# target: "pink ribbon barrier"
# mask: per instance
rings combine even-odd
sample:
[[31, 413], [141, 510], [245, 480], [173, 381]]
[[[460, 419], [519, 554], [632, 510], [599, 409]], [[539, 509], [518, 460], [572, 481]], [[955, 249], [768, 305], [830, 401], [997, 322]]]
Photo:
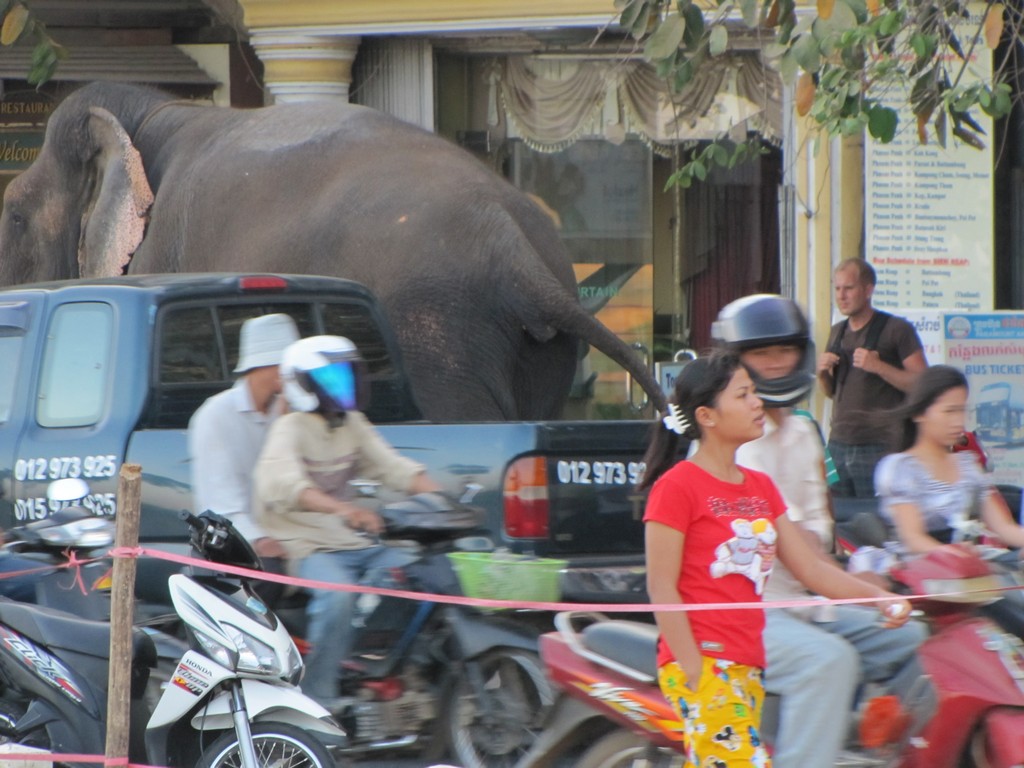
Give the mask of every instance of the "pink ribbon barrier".
[[29, 753], [5, 752], [0, 754], [0, 765], [4, 765], [9, 761], [38, 762], [70, 762], [100, 764], [107, 768], [162, 768], [158, 766], [150, 766], [129, 762], [127, 757], [106, 757], [97, 755], [79, 754], [45, 753], [35, 752]]
[[1018, 585], [962, 592], [896, 596], [889, 598], [861, 598], [827, 599], [816, 597], [781, 601], [688, 604], [538, 602], [487, 599], [358, 585], [346, 585], [304, 579], [231, 566], [211, 563], [205, 560], [142, 547], [110, 549], [110, 557], [135, 557], [146, 556], [209, 570], [300, 587], [372, 594], [415, 600], [485, 608], [522, 609], [552, 611], [595, 611], [613, 613], [635, 613], [724, 610], [762, 610], [766, 608], [791, 608], [830, 605], [872, 604], [902, 600], [936, 599], [955, 594], [991, 593], [1021, 589]]
[[[113, 548], [103, 557], [86, 560], [78, 559], [73, 552], [67, 552], [68, 562], [2, 574], [0, 579], [35, 573], [51, 572], [55, 569], [75, 569], [74, 585], [86, 592], [78, 566], [108, 557], [135, 558], [144, 556], [213, 571], [300, 587], [374, 594], [416, 600], [484, 608], [523, 609], [553, 611], [595, 611], [613, 613], [646, 613], [659, 611], [758, 610], [769, 608], [790, 608], [829, 605], [868, 604], [897, 600], [941, 599], [952, 594], [962, 595], [1010, 591], [1024, 588], [1019, 586], [1011, 586], [958, 592], [897, 596], [890, 598], [806, 599], [778, 601], [695, 604], [601, 603], [536, 602], [485, 599], [356, 585], [345, 585], [309, 580], [226, 565], [214, 564], [206, 560], [142, 547], [129, 548]], [[106, 757], [97, 755], [34, 753], [3, 753], [0, 765], [7, 761], [94, 763], [109, 768], [162, 768], [129, 762], [127, 757]]]

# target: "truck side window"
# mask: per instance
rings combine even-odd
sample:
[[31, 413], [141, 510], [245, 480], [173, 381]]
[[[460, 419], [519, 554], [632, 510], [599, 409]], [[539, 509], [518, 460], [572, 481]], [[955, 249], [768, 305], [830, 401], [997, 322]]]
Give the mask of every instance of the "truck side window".
[[0, 358], [4, 363], [0, 370], [0, 423], [6, 423], [10, 416], [18, 374], [21, 366], [21, 351], [24, 340], [24, 330], [5, 327], [0, 327]]
[[5, 423], [9, 420], [15, 395], [15, 390], [22, 367], [21, 353], [24, 346], [25, 333], [28, 326], [29, 318], [28, 305], [24, 302], [2, 302], [0, 306], [0, 360], [4, 361], [0, 369], [0, 423]]
[[114, 322], [112, 306], [99, 302], [83, 302], [62, 305], [54, 311], [46, 339], [39, 388], [36, 416], [39, 425], [45, 427], [80, 427], [97, 423], [103, 414], [110, 386], [112, 348], [114, 343]]

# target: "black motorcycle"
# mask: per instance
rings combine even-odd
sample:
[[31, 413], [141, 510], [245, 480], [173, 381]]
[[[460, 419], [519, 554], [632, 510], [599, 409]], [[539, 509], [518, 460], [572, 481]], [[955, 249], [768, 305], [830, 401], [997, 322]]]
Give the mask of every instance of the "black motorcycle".
[[[341, 667], [340, 692], [352, 702], [336, 713], [351, 742], [341, 753], [355, 758], [378, 752], [412, 752], [431, 763], [449, 753], [463, 768], [499, 768], [513, 765], [531, 746], [555, 697], [538, 656], [538, 637], [547, 618], [528, 613], [484, 611], [458, 605], [365, 594], [357, 602], [355, 622], [359, 628], [351, 656]], [[385, 524], [384, 538], [392, 544], [410, 546], [417, 554], [414, 562], [393, 571], [388, 586], [398, 589], [446, 595], [463, 594], [447, 553], [482, 548], [490, 542], [479, 535], [483, 511], [453, 502], [440, 494], [421, 494], [379, 509]], [[303, 620], [292, 610], [276, 610], [301, 637]]]

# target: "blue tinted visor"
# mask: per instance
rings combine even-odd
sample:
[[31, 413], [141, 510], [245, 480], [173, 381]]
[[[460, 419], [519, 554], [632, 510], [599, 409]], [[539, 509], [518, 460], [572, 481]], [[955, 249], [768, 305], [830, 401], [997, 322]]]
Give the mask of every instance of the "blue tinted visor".
[[322, 392], [333, 400], [336, 406], [345, 411], [352, 411], [357, 410], [357, 385], [355, 365], [352, 361], [340, 361], [307, 371], [309, 376]]

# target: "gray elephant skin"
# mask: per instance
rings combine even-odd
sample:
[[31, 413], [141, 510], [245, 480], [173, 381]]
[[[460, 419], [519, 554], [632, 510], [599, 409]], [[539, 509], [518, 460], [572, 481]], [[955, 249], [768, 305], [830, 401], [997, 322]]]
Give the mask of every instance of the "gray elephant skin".
[[396, 334], [423, 416], [436, 421], [557, 419], [569, 391], [581, 341], [594, 345], [628, 370], [660, 406], [664, 400], [647, 368], [624, 343], [580, 307], [571, 263], [552, 220], [531, 200], [462, 149], [424, 130], [362, 106], [325, 102], [241, 110], [182, 102], [156, 90], [99, 81], [79, 89], [59, 104], [48, 121], [43, 147], [32, 165], [8, 185], [0, 221], [0, 285], [135, 273], [215, 271], [278, 272], [342, 276], [366, 284], [379, 298]]

